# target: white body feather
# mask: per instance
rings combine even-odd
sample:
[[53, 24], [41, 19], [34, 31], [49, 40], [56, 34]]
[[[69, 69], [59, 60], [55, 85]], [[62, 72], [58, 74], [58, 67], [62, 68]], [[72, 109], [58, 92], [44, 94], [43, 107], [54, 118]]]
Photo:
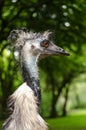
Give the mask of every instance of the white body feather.
[[[13, 101], [14, 107], [13, 105], [14, 109], [13, 112], [3, 125], [3, 128], [5, 128], [5, 130], [47, 130], [47, 126], [45, 122], [39, 114], [37, 110], [36, 98], [33, 93], [32, 89], [25, 83], [23, 83], [14, 93], [11, 97], [12, 102], [9, 102], [12, 104]], [[10, 117], [10, 121], [8, 121], [9, 119]]]

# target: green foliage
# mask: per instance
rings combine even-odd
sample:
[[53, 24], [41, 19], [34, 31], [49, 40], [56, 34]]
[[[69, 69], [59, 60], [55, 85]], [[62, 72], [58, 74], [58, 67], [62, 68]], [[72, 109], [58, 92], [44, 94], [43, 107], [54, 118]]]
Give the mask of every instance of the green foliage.
[[0, 121], [0, 129], [2, 129], [2, 125], [3, 121]]
[[[58, 100], [62, 93], [66, 94], [66, 87], [70, 85], [74, 78], [78, 76], [80, 74], [85, 72], [86, 64], [86, 59], [85, 61], [86, 53], [86, 44], [85, 46], [86, 40], [86, 1], [84, 0], [65, 0], [61, 1], [57, 0], [40, 0], [42, 1], [36, 0], [29, 0], [27, 3], [27, 0], [14, 0], [6, 1], [2, 0], [0, 3], [0, 110], [4, 112], [3, 107], [5, 110], [6, 106], [6, 101], [8, 97], [17, 87], [21, 82], [22, 84], [22, 79], [20, 75], [20, 71], [14, 62], [14, 60], [16, 61], [14, 54], [14, 50], [9, 46], [11, 46], [7, 40], [6, 40], [11, 30], [20, 27], [25, 26], [31, 30], [39, 32], [39, 31], [50, 30], [54, 32], [55, 34], [54, 38], [53, 38], [56, 44], [62, 47], [70, 52], [70, 57], [59, 57], [49, 58], [40, 62], [40, 67], [45, 72], [41, 74], [41, 78], [44, 77], [42, 84], [41, 83], [42, 89], [43, 94], [44, 93], [42, 109], [43, 109], [45, 114], [43, 115], [49, 115], [49, 111], [51, 116], [55, 116], [56, 115], [52, 115], [52, 111], [56, 111], [56, 106], [58, 106]], [[50, 92], [51, 96], [46, 93]], [[49, 102], [48, 100], [48, 95], [50, 98]]]

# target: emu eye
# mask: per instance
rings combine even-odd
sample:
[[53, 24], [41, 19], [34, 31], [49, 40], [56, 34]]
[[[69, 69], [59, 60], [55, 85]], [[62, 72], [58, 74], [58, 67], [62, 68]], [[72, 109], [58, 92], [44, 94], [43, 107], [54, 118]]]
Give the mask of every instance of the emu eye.
[[49, 41], [47, 40], [45, 40], [41, 42], [41, 46], [47, 48], [49, 45]]

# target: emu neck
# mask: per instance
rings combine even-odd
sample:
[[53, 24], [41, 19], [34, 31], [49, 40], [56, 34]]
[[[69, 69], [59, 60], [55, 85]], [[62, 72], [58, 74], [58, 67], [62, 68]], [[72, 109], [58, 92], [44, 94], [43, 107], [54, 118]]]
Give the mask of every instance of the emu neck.
[[39, 79], [38, 70], [37, 61], [35, 56], [29, 56], [25, 55], [25, 57], [22, 57], [21, 60], [22, 73], [24, 81], [25, 82], [26, 82], [29, 87], [34, 91], [34, 94], [37, 98], [38, 99], [37, 104], [39, 107], [40, 103], [40, 89], [39, 85], [40, 87], [39, 83]]

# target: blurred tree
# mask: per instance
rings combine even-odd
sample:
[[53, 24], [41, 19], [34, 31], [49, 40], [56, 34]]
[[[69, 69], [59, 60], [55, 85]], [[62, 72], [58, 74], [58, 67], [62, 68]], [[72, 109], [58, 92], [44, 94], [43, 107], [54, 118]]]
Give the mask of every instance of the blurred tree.
[[[0, 107], [3, 112], [3, 108], [5, 108], [8, 95], [10, 95], [17, 84], [20, 84], [21, 80], [21, 78], [19, 75], [19, 71], [16, 71], [16, 73], [14, 73], [15, 69], [13, 68], [17, 68], [14, 63], [13, 55], [13, 51], [14, 50], [10, 49], [9, 44], [6, 40], [9, 33], [12, 29], [24, 26], [28, 27], [30, 30], [37, 31], [51, 30], [55, 30], [55, 34], [54, 39], [57, 45], [64, 46], [64, 49], [65, 48], [70, 51], [71, 55], [70, 58], [64, 57], [57, 58], [55, 57], [51, 59], [47, 59], [40, 63], [41, 68], [45, 71], [46, 79], [46, 84], [49, 89], [52, 93], [51, 109], [50, 116], [55, 117], [59, 114], [57, 113], [56, 109], [56, 106], [58, 99], [64, 88], [71, 83], [74, 77], [75, 77], [84, 71], [86, 66], [85, 61], [85, 55], [86, 55], [85, 51], [86, 45], [85, 46], [86, 38], [86, 20], [85, 22], [86, 16], [86, 1], [84, 0], [65, 0], [61, 1], [57, 0], [28, 0], [30, 1], [24, 0], [11, 0], [7, 1], [5, 0], [1, 0], [0, 3], [0, 63], [1, 61], [0, 68], [0, 102]], [[11, 52], [7, 58], [7, 54], [4, 54], [5, 50]], [[66, 108], [66, 104], [65, 106], [64, 110]]]

